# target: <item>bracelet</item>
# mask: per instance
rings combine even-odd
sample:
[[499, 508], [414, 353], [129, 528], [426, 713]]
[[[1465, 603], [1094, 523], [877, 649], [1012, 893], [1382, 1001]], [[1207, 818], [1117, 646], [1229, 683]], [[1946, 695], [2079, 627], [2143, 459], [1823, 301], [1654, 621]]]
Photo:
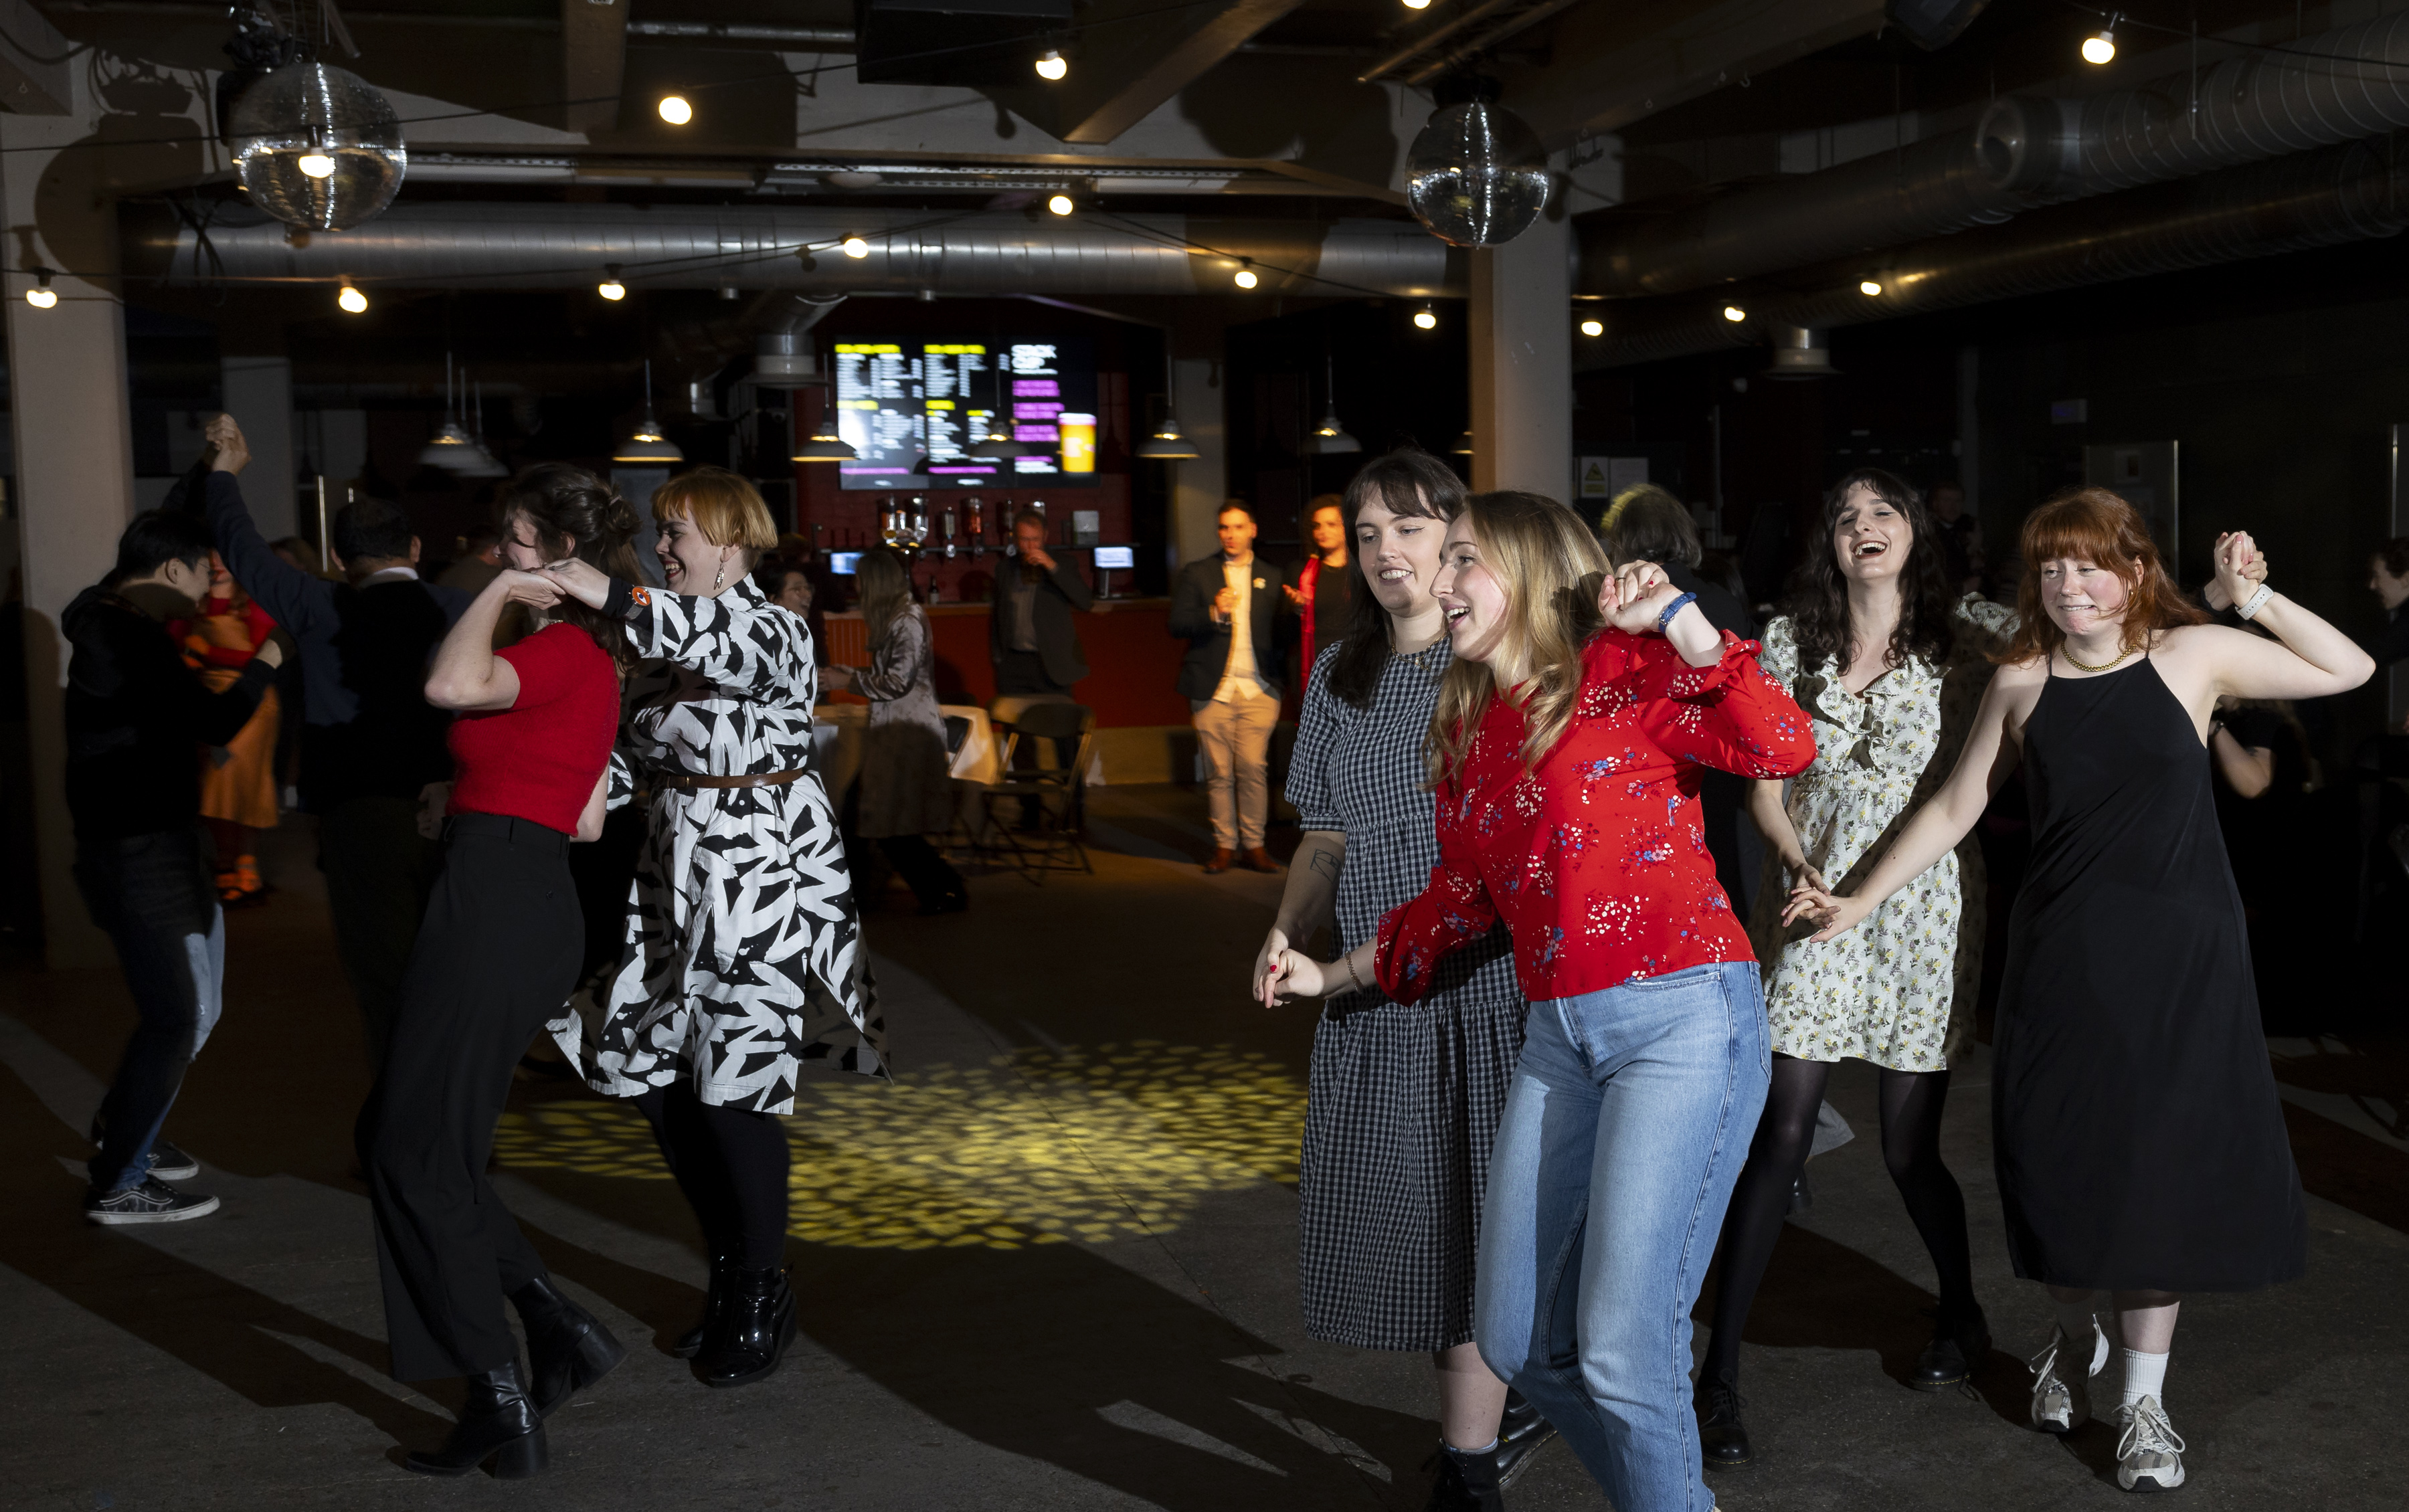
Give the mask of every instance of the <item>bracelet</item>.
[[2252, 620], [2272, 598], [2274, 590], [2262, 582], [2248, 600], [2235, 606], [2235, 612], [2244, 621]]
[[1696, 597], [1695, 593], [1685, 592], [1677, 597], [1660, 614], [1656, 628], [1659, 635], [1665, 635], [1671, 620], [1686, 607], [1695, 602]]
[[1360, 992], [1364, 989], [1353, 963], [1350, 953], [1342, 956], [1341, 960], [1347, 967], [1353, 989]]

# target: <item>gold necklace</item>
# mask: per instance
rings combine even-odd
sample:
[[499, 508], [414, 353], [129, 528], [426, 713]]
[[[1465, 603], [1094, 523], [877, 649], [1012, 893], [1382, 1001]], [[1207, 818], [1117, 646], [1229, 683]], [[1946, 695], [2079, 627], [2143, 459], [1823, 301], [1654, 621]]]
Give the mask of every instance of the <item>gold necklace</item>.
[[2099, 673], [2113, 670], [2136, 653], [2132, 650], [2128, 650], [2108, 663], [2098, 666], [2084, 663], [2077, 658], [2062, 644], [2059, 651], [2073, 667], [2090, 673]]

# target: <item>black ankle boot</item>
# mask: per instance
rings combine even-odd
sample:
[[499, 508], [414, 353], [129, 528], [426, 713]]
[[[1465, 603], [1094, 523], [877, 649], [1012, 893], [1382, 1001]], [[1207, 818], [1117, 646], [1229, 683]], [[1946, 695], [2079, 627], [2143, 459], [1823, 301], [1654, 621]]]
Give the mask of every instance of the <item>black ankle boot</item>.
[[468, 1393], [454, 1427], [440, 1449], [431, 1452], [411, 1451], [405, 1462], [409, 1470], [430, 1475], [463, 1476], [492, 1458], [495, 1478], [525, 1478], [542, 1473], [548, 1466], [548, 1447], [543, 1422], [526, 1394], [517, 1361], [468, 1378]]
[[1503, 1482], [1497, 1461], [1503, 1443], [1502, 1435], [1499, 1444], [1483, 1452], [1460, 1450], [1442, 1442], [1438, 1462], [1438, 1470], [1426, 1512], [1504, 1512]]
[[1556, 1434], [1556, 1430], [1525, 1397], [1509, 1388], [1499, 1429], [1499, 1441], [1496, 1452], [1501, 1488], [1509, 1488], [1527, 1467], [1536, 1452]]
[[715, 1388], [735, 1387], [763, 1378], [776, 1370], [796, 1331], [796, 1303], [784, 1267], [754, 1268], [732, 1263], [729, 1273], [729, 1301], [722, 1327], [707, 1335], [696, 1365], [706, 1385]]
[[1712, 1376], [1701, 1376], [1695, 1390], [1694, 1403], [1698, 1418], [1703, 1465], [1707, 1470], [1727, 1470], [1749, 1465], [1753, 1456], [1742, 1413], [1744, 1405], [1734, 1382]]
[[1912, 1365], [1907, 1383], [1916, 1390], [1937, 1391], [1969, 1379], [1990, 1350], [1991, 1340], [1986, 1320], [1978, 1305], [1957, 1313], [1944, 1308], [1937, 1314], [1934, 1336]]
[[548, 1417], [573, 1393], [597, 1382], [626, 1357], [626, 1349], [601, 1322], [560, 1292], [546, 1276], [534, 1279], [510, 1294], [526, 1328], [529, 1360], [528, 1394], [541, 1417]]
[[734, 1264], [733, 1258], [724, 1254], [712, 1257], [703, 1317], [673, 1342], [670, 1351], [675, 1358], [691, 1359], [700, 1353], [713, 1330], [721, 1324], [726, 1315], [730, 1295], [728, 1278]]

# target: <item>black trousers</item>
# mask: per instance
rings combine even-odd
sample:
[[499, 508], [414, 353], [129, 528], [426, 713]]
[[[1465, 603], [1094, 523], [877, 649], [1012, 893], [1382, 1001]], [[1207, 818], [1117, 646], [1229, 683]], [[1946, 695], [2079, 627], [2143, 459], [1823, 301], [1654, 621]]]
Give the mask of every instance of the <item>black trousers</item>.
[[339, 958], [360, 1013], [370, 1071], [381, 1070], [399, 1005], [399, 992], [442, 857], [442, 847], [417, 832], [417, 801], [397, 796], [370, 795], [344, 800], [319, 814], [320, 867], [325, 877], [329, 914]]
[[569, 836], [523, 820], [471, 814], [448, 821], [443, 865], [399, 991], [399, 1010], [382, 1072], [359, 1121], [356, 1143], [370, 1188], [394, 1377], [403, 1380], [476, 1375], [516, 1360], [517, 1346], [505, 1318], [505, 1298], [546, 1270], [487, 1181], [486, 1166], [515, 1065], [536, 1033], [576, 986], [583, 948], [583, 921], [568, 866]]

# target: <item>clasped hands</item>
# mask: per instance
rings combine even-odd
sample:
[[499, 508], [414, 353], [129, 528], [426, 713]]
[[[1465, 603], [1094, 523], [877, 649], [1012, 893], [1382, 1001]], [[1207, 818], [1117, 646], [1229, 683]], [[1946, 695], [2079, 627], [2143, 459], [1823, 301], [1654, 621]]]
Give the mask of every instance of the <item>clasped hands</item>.
[[509, 599], [545, 610], [555, 606], [566, 597], [599, 610], [608, 602], [611, 579], [598, 569], [577, 558], [569, 558], [531, 570], [506, 569], [499, 575]]

